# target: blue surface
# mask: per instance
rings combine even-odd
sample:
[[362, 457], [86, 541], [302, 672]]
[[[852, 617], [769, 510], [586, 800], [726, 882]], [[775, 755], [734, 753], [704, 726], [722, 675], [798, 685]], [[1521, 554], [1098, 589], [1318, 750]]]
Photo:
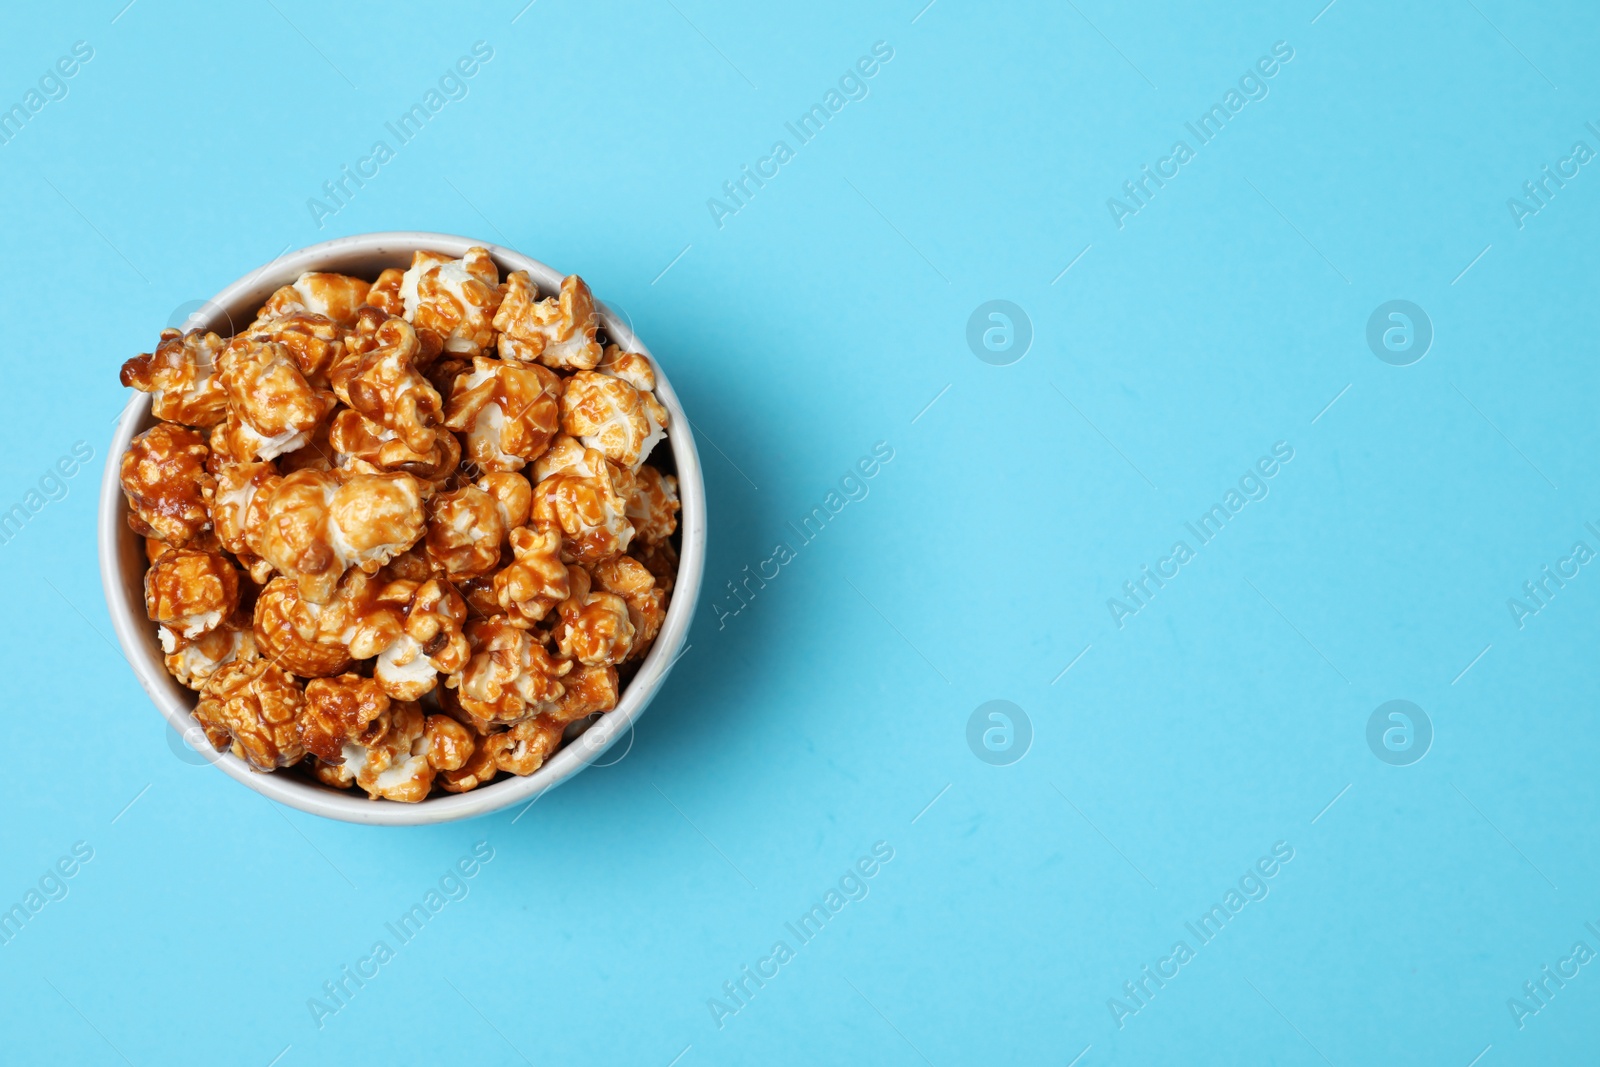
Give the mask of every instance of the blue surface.
[[[1540, 169], [1600, 149], [1599, 12], [1583, 3], [1285, 4], [809, 4], [787, 11], [710, 1], [342, 6], [285, 0], [229, 6], [12, 5], [0, 19], [0, 104], [19, 101], [81, 40], [93, 51], [0, 149], [7, 358], [2, 507], [40, 505], [0, 552], [9, 609], [3, 655], [11, 687], [0, 900], [40, 906], [0, 951], [0, 1025], [7, 1062], [109, 1064], [577, 1063], [1194, 1064], [1572, 1064], [1596, 1060], [1600, 934], [1595, 656], [1600, 577], [1571, 550], [1600, 551], [1595, 292], [1600, 171], [1573, 160], [1561, 188]], [[700, 430], [712, 519], [706, 594], [685, 656], [618, 764], [589, 770], [528, 812], [428, 830], [375, 832], [284, 811], [176, 753], [114, 646], [95, 570], [94, 493], [122, 392], [115, 373], [172, 318], [278, 252], [347, 233], [416, 228], [481, 235], [585, 276], [651, 344]], [[1391, 299], [1422, 307], [1434, 334], [1421, 361], [1368, 347], [1368, 317]], [[968, 317], [990, 299], [1024, 309], [1032, 347], [977, 358]], [[337, 203], [321, 190], [383, 139], [394, 155]], [[794, 554], [739, 612], [726, 584], [762, 567], [782, 541]], [[440, 108], [407, 144], [385, 129], [433, 88]], [[1369, 718], [1388, 700], [1412, 701], [1431, 725], [1431, 749], [1415, 763], [1423, 722]], [[409, 942], [388, 929], [434, 888], [441, 908]], [[807, 544], [794, 528], [838, 488], [839, 513]], [[41, 480], [79, 441], [94, 458], [71, 478]], [[869, 480], [845, 480], [879, 441], [894, 454]], [[441, 81], [480, 40], [493, 54], [467, 78]], [[1187, 528], [1217, 503], [1229, 518], [1207, 544]], [[770, 175], [737, 202], [722, 192], [748, 165]], [[1122, 191], [1147, 165], [1170, 175], [1137, 201]], [[788, 129], [816, 103], [829, 121], [806, 142]], [[1205, 143], [1188, 128], [1216, 104], [1227, 123]], [[807, 942], [789, 928], [816, 904], [830, 917]], [[977, 323], [997, 344], [1022, 335], [1015, 317]], [[995, 699], [1020, 708], [1005, 722], [972, 715]]]

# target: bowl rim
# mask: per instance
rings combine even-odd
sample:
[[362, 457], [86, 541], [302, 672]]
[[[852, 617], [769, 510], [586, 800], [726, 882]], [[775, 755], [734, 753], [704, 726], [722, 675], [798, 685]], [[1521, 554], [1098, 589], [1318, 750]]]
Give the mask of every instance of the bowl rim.
[[[597, 298], [596, 305], [609, 336], [624, 348], [647, 356], [656, 373], [656, 398], [669, 410], [668, 442], [678, 470], [682, 548], [672, 596], [657, 640], [612, 711], [602, 715], [530, 776], [512, 776], [466, 793], [432, 797], [416, 804], [373, 799], [316, 785], [290, 775], [256, 772], [232, 753], [215, 753], [203, 744], [196, 750], [230, 777], [271, 800], [314, 815], [352, 823], [389, 826], [433, 825], [487, 814], [536, 799], [592, 763], [638, 720], [683, 652], [701, 588], [705, 560], [706, 508], [703, 474], [690, 422], [658, 361], [622, 318]], [[98, 509], [98, 550], [103, 591], [118, 641], [140, 684], [170, 728], [183, 737], [196, 724], [190, 715], [197, 695], [168, 674], [141, 596], [131, 596], [128, 544], [138, 545], [137, 588], [143, 588], [143, 546], [126, 522], [128, 508], [120, 486], [120, 463], [134, 435], [153, 424], [150, 395], [136, 391], [120, 418], [106, 455]], [[269, 294], [309, 271], [371, 271], [352, 262], [394, 256], [394, 266], [407, 267], [411, 253], [421, 248], [460, 257], [471, 247], [486, 248], [503, 273], [525, 269], [546, 293], [556, 290], [564, 274], [511, 248], [458, 235], [421, 231], [385, 231], [345, 236], [286, 253], [244, 275], [218, 292], [182, 326], [232, 333], [248, 324]]]

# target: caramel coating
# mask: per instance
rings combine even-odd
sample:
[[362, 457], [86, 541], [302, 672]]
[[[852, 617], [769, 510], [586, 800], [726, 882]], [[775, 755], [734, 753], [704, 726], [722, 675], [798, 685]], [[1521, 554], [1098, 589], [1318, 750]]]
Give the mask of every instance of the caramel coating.
[[548, 715], [553, 720], [562, 724], [615, 709], [619, 698], [619, 678], [615, 667], [582, 665], [574, 668], [563, 680], [565, 692], [559, 707]]
[[174, 328], [162, 331], [155, 352], [135, 356], [124, 363], [119, 376], [122, 384], [152, 395], [151, 410], [155, 418], [198, 428], [208, 428], [221, 421], [225, 414], [227, 400], [219, 375], [219, 359], [226, 343], [215, 334], [196, 329], [184, 334]]
[[509, 537], [515, 560], [493, 576], [493, 586], [497, 603], [513, 625], [529, 626], [543, 619], [549, 610], [570, 595], [568, 571], [561, 559], [561, 536], [556, 530], [549, 528], [538, 529], [523, 527], [512, 531]]
[[504, 296], [493, 321], [494, 328], [501, 331], [500, 354], [503, 359], [527, 362], [536, 360], [548, 367], [564, 371], [593, 369], [601, 361], [602, 351], [594, 337], [600, 323], [589, 287], [579, 276], [571, 275], [563, 279], [558, 295], [540, 301], [536, 287], [526, 272], [518, 271], [508, 275], [504, 288]]
[[642, 393], [653, 393], [656, 387], [654, 370], [647, 357], [641, 354], [624, 351], [620, 346], [613, 344], [606, 347], [604, 356], [595, 369], [604, 374], [621, 379]]
[[297, 281], [274, 292], [258, 314], [258, 319], [280, 318], [301, 312], [323, 316], [340, 325], [350, 326], [362, 305], [366, 303], [371, 285], [364, 280], [336, 273], [309, 272], [301, 275]]
[[262, 505], [262, 520], [253, 540], [252, 548], [280, 573], [298, 580], [302, 598], [323, 605], [330, 600], [341, 576], [353, 565], [371, 573], [416, 542], [424, 533], [423, 486], [415, 477], [402, 473], [371, 474], [305, 470], [290, 474], [274, 485]]
[[217, 484], [205, 467], [209, 451], [199, 432], [173, 423], [161, 422], [135, 437], [120, 462], [120, 482], [130, 508], [129, 526], [142, 536], [153, 536], [175, 545], [189, 541], [213, 524], [208, 510]]
[[234, 753], [248, 761], [254, 770], [269, 771], [296, 763], [305, 753], [300, 738], [298, 720], [304, 708], [304, 693], [300, 684], [292, 675], [263, 658], [225, 663], [212, 674], [192, 715], [205, 727], [214, 744], [224, 736], [231, 741]]
[[345, 767], [354, 769], [356, 783], [373, 799], [387, 799], [414, 803], [426, 798], [437, 772], [427, 758], [426, 717], [415, 702], [395, 702], [371, 724], [366, 735], [360, 741], [347, 744], [344, 754]]
[[561, 399], [561, 430], [567, 434], [580, 439], [585, 446], [597, 449], [620, 466], [636, 471], [657, 442], [663, 438], [667, 419], [666, 411], [649, 392], [642, 392], [622, 379], [594, 371], [579, 371], [566, 380]]
[[677, 528], [677, 515], [681, 508], [677, 480], [674, 476], [664, 474], [653, 466], [642, 466], [636, 474], [633, 491], [628, 498], [626, 514], [635, 531], [637, 540], [646, 544], [659, 544], [668, 540]]
[[645, 565], [625, 554], [597, 564], [592, 570], [593, 584], [603, 591], [622, 597], [635, 633], [628, 659], [642, 659], [658, 634], [665, 617], [665, 594], [656, 587], [654, 576]]
[[257, 319], [240, 338], [256, 344], [277, 343], [288, 351], [308, 382], [318, 387], [327, 387], [331, 370], [342, 361], [345, 352], [344, 331], [334, 320], [324, 315], [295, 310], [280, 317]]
[[425, 540], [428, 560], [451, 578], [467, 578], [491, 573], [498, 566], [507, 531], [501, 508], [493, 496], [475, 486], [468, 485], [452, 491], [439, 494], [430, 501]]
[[330, 764], [343, 763], [346, 743], [359, 743], [370, 723], [389, 711], [391, 700], [373, 680], [353, 674], [342, 674], [335, 677], [317, 678], [307, 682], [305, 689], [305, 710], [299, 721], [299, 732], [304, 749]]
[[426, 455], [434, 446], [443, 406], [439, 394], [417, 367], [423, 350], [416, 331], [402, 318], [388, 318], [371, 335], [371, 348], [341, 363], [333, 372], [332, 385], [339, 398], [366, 418], [388, 430], [415, 453]]
[[482, 471], [515, 471], [541, 456], [554, 436], [560, 421], [562, 380], [545, 367], [477, 357], [471, 369], [457, 378], [444, 414], [446, 427], [467, 434], [466, 453]]
[[440, 769], [434, 783], [447, 792], [456, 793], [468, 792], [492, 780], [499, 771], [495, 758], [495, 752], [483, 743], [484, 738], [474, 736], [474, 749], [458, 769]]
[[588, 666], [607, 666], [624, 662], [632, 650], [636, 633], [626, 600], [616, 594], [592, 589], [590, 576], [581, 566], [569, 569], [571, 595], [558, 606], [558, 618], [551, 634], [562, 655]]
[[501, 302], [498, 269], [485, 248], [473, 246], [460, 259], [452, 260], [435, 253], [418, 251], [415, 255], [412, 266], [402, 277], [399, 293], [405, 307], [405, 317], [413, 323], [418, 331], [430, 331], [441, 339], [444, 352], [474, 357], [492, 345], [495, 337], [494, 319]]
[[401, 289], [406, 271], [399, 268], [388, 268], [381, 272], [376, 280], [370, 288], [366, 299], [367, 305], [383, 312], [388, 316], [404, 317], [406, 311]]
[[174, 647], [164, 658], [164, 663], [170, 674], [186, 687], [200, 691], [219, 667], [236, 660], [243, 661], [256, 658], [258, 654], [251, 630], [235, 629], [225, 624], [189, 641], [174, 640]]
[[333, 466], [359, 473], [403, 472], [411, 474], [423, 482], [438, 483], [445, 481], [456, 471], [461, 455], [460, 442], [452, 432], [437, 432], [431, 449], [421, 453], [412, 449], [394, 432], [350, 409], [342, 409], [335, 414], [329, 425], [329, 446], [333, 453]]
[[572, 474], [555, 474], [535, 486], [531, 522], [535, 527], [558, 530], [562, 537], [561, 558], [567, 562], [594, 563], [626, 551], [635, 532], [626, 515], [626, 501], [617, 490], [617, 479], [611, 470], [603, 468], [599, 476], [590, 478]]
[[505, 732], [491, 735], [482, 742], [499, 769], [517, 775], [526, 776], [537, 770], [560, 745], [564, 725], [543, 715], [517, 723]]
[[470, 620], [465, 630], [473, 654], [463, 669], [446, 680], [460, 708], [482, 732], [494, 724], [511, 724], [555, 708], [565, 691], [559, 679], [571, 669], [571, 663], [554, 659], [529, 633], [501, 616]]
[[298, 585], [294, 580], [280, 577], [271, 580], [257, 599], [253, 617], [252, 631], [257, 649], [265, 657], [302, 678], [316, 678], [339, 675], [351, 665], [353, 659], [347, 644], [341, 641], [339, 632], [333, 629], [337, 617], [320, 606], [301, 599]]
[[247, 336], [234, 339], [223, 354], [221, 379], [229, 401], [231, 452], [241, 458], [271, 459], [305, 445], [310, 439], [312, 431], [337, 401], [331, 392], [311, 385], [289, 346], [276, 341], [260, 341]]
[[145, 597], [148, 617], [178, 638], [193, 639], [222, 625], [239, 605], [239, 571], [224, 553], [177, 548], [166, 552], [150, 566], [145, 575]]

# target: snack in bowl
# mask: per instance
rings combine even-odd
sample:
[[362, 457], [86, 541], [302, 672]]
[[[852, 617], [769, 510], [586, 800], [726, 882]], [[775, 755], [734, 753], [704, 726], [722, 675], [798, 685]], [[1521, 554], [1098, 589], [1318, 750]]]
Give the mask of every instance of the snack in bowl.
[[574, 275], [544, 289], [524, 270], [502, 274], [486, 248], [471, 247], [458, 257], [425, 250], [369, 279], [326, 271], [306, 272], [265, 299], [254, 321], [227, 340], [205, 330], [165, 330], [154, 352], [128, 360], [121, 381], [149, 395], [154, 424], [133, 438], [116, 468], [130, 529], [145, 540], [144, 608], [172, 678], [197, 694], [192, 717], [211, 742], [262, 772], [288, 771], [330, 788], [408, 804], [537, 771], [585, 721], [612, 711], [660, 632], [677, 572], [678, 482], [648, 460], [655, 445], [673, 430], [648, 358], [607, 342], [587, 284]]

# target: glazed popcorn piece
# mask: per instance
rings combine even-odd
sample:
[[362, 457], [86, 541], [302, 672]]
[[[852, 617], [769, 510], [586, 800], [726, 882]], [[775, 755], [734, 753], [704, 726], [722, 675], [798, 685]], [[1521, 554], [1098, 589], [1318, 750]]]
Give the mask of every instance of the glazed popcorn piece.
[[[239, 605], [239, 572], [224, 554], [178, 548], [165, 553], [151, 565], [145, 576], [145, 597], [148, 617], [173, 637], [189, 640], [220, 626]], [[177, 646], [163, 637], [166, 652], [174, 652]]]
[[665, 594], [656, 587], [654, 575], [643, 564], [629, 556], [624, 555], [597, 564], [592, 571], [593, 584], [601, 590], [621, 597], [625, 603], [635, 633], [629, 659], [643, 658], [659, 631], [665, 616]]
[[276, 343], [287, 349], [308, 382], [319, 388], [326, 387], [332, 370], [345, 356], [344, 330], [332, 319], [322, 315], [297, 311], [281, 318], [261, 319], [251, 325], [248, 330], [233, 342]]
[[218, 668], [208, 681], [193, 714], [220, 751], [229, 741], [235, 754], [247, 760], [254, 770], [268, 771], [294, 764], [305, 754], [297, 723], [304, 707], [304, 694], [300, 684], [292, 675], [264, 658], [230, 662]]
[[404, 630], [378, 653], [374, 666], [374, 677], [389, 695], [397, 699], [412, 700], [418, 699], [435, 688], [440, 673], [454, 674], [467, 665], [471, 651], [463, 629], [467, 619], [466, 604], [458, 593], [443, 581], [431, 579], [420, 584], [404, 581], [393, 582], [384, 588], [380, 600], [394, 603], [404, 597]]
[[416, 542], [424, 532], [423, 484], [407, 473], [369, 474], [304, 470], [287, 476], [273, 486], [262, 506], [262, 520], [251, 547], [281, 574], [297, 579], [301, 597], [313, 603], [326, 604], [332, 597], [341, 576], [352, 565], [372, 573]]
[[653, 393], [656, 387], [654, 371], [647, 357], [637, 353], [626, 352], [613, 343], [607, 347], [601, 361], [595, 369], [604, 374], [623, 380], [640, 392]]
[[592, 590], [589, 573], [580, 566], [568, 570], [573, 594], [558, 606], [558, 618], [551, 634], [563, 655], [587, 666], [608, 666], [624, 662], [632, 650], [636, 634], [627, 602], [616, 594]]
[[240, 338], [231, 343], [222, 358], [222, 381], [228, 397], [230, 413], [230, 435], [237, 444], [231, 450], [236, 456], [269, 460], [307, 444], [314, 428], [337, 402], [333, 393], [311, 386], [290, 349], [281, 343]]
[[328, 764], [343, 764], [345, 757], [345, 745], [352, 743], [360, 744], [370, 724], [390, 710], [390, 697], [372, 679], [353, 674], [341, 674], [336, 677], [316, 678], [307, 683], [305, 689], [305, 709], [298, 723], [302, 747]]
[[461, 455], [460, 443], [453, 433], [435, 433], [433, 447], [422, 453], [414, 451], [394, 432], [350, 409], [338, 410], [329, 424], [328, 444], [331, 454], [331, 466], [362, 473], [402, 472], [410, 474], [425, 482], [436, 483], [445, 481], [456, 471]]
[[344, 766], [354, 770], [356, 783], [373, 799], [387, 799], [413, 803], [425, 799], [432, 785], [436, 770], [428, 761], [425, 715], [414, 702], [392, 702], [389, 708], [374, 721], [375, 730], [358, 742], [347, 742], [344, 747]]
[[501, 358], [526, 362], [537, 361], [558, 371], [591, 370], [601, 361], [602, 351], [595, 339], [599, 321], [588, 285], [575, 274], [563, 278], [558, 295], [540, 301], [536, 286], [526, 272], [518, 271], [508, 275], [504, 288], [504, 296], [492, 325], [502, 333], [499, 349]]
[[563, 724], [615, 709], [619, 698], [619, 678], [615, 667], [582, 665], [573, 669], [563, 680], [565, 691], [560, 706], [548, 716], [555, 721]]
[[251, 630], [223, 626], [205, 633], [191, 641], [179, 641], [171, 636], [171, 631], [162, 630], [164, 645], [171, 638], [173, 647], [164, 658], [165, 665], [172, 676], [189, 689], [201, 690], [219, 667], [235, 661], [246, 661], [257, 657], [257, 651]]
[[518, 723], [505, 732], [491, 735], [482, 742], [499, 769], [517, 775], [528, 775], [536, 771], [559, 746], [564, 726], [544, 715]]
[[459, 771], [467, 765], [477, 749], [477, 735], [465, 726], [446, 715], [428, 715], [425, 721], [424, 737], [428, 762], [439, 772]]
[[257, 599], [253, 616], [252, 634], [259, 653], [303, 679], [340, 675], [351, 665], [353, 658], [347, 643], [341, 641], [337, 616], [329, 610], [301, 598], [298, 585], [293, 579], [279, 577], [271, 580]]
[[263, 518], [261, 506], [281, 479], [272, 463], [243, 463], [217, 462], [223, 454], [213, 450], [212, 464], [216, 469], [216, 485], [211, 508], [214, 530], [222, 548], [233, 554], [258, 584], [266, 584], [271, 574], [271, 566], [259, 557], [250, 546], [250, 532], [259, 528]]
[[406, 318], [420, 331], [430, 331], [441, 339], [444, 351], [469, 356], [477, 356], [493, 343], [495, 329], [494, 320], [501, 301], [497, 267], [484, 247], [472, 247], [461, 259], [451, 260], [436, 253], [419, 251], [415, 253], [412, 266], [403, 274], [398, 290]]
[[631, 471], [638, 470], [643, 460], [665, 435], [666, 412], [650, 392], [642, 392], [623, 379], [592, 371], [580, 371], [567, 378], [561, 398], [561, 430]]
[[436, 428], [442, 417], [442, 400], [430, 382], [416, 367], [422, 351], [416, 331], [403, 319], [391, 318], [383, 322], [371, 336], [371, 347], [336, 367], [331, 382], [337, 396], [357, 412], [391, 432], [415, 453], [425, 454], [435, 447]]
[[464, 668], [445, 681], [460, 709], [482, 733], [493, 725], [513, 723], [555, 708], [564, 692], [560, 679], [572, 668], [570, 663], [557, 660], [527, 631], [500, 617], [470, 620], [465, 630], [473, 653]]
[[136, 356], [123, 363], [120, 378], [123, 385], [152, 395], [152, 414], [157, 418], [201, 429], [210, 428], [225, 416], [227, 399], [219, 375], [219, 360], [226, 343], [215, 334], [196, 329], [185, 334], [175, 329], [163, 330], [155, 352]]
[[667, 541], [677, 528], [677, 515], [681, 507], [678, 495], [677, 479], [649, 466], [642, 466], [637, 473], [633, 491], [628, 498], [627, 517], [635, 529], [636, 538], [645, 544], [658, 544]]
[[531, 511], [532, 501], [532, 486], [522, 474], [515, 472], [491, 472], [478, 480], [476, 485], [494, 499], [500, 517], [507, 531], [526, 524]]
[[485, 737], [474, 735], [474, 749], [458, 769], [440, 769], [434, 783], [447, 792], [458, 793], [467, 792], [491, 781], [499, 771], [495, 758], [495, 753], [484, 743]]
[[177, 545], [192, 539], [213, 525], [208, 509], [215, 490], [215, 481], [205, 468], [209, 449], [199, 433], [182, 426], [162, 421], [133, 439], [119, 466], [120, 483], [131, 511], [128, 525], [141, 536], [152, 537]]
[[561, 537], [554, 529], [538, 529], [523, 527], [510, 532], [510, 541], [514, 556], [514, 561], [493, 576], [493, 588], [498, 605], [506, 613], [507, 621], [514, 625], [530, 627], [544, 618], [550, 609], [570, 596], [567, 568], [560, 559]]
[[467, 434], [466, 454], [481, 470], [495, 472], [516, 471], [545, 452], [560, 423], [561, 379], [547, 368], [479, 357], [473, 360], [472, 369], [457, 378], [445, 412], [445, 426]]
[[350, 326], [361, 307], [366, 303], [371, 285], [364, 280], [336, 273], [307, 272], [291, 285], [282, 287], [273, 294], [258, 314], [258, 319], [282, 318], [298, 313], [306, 313], [325, 317], [340, 325]]
[[[430, 502], [425, 541], [428, 560], [451, 578], [466, 578], [489, 574], [498, 567], [507, 530], [501, 507], [494, 497], [478, 487], [470, 485], [435, 496]], [[526, 487], [526, 480], [512, 474]]]
[[126, 362], [123, 383], [149, 393], [157, 424], [134, 439], [118, 467], [133, 529], [145, 539], [147, 607], [173, 678], [201, 694], [194, 714], [213, 744], [265, 772], [286, 767], [333, 790], [358, 787], [373, 799], [418, 803], [432, 793], [465, 793], [504, 774], [534, 774], [563, 745], [564, 727], [616, 709], [623, 683], [659, 633], [676, 570], [677, 482], [644, 462], [667, 424], [648, 357], [596, 341], [600, 321], [586, 284], [572, 275], [546, 300], [520, 271], [498, 285], [499, 269], [485, 249], [477, 246], [458, 259], [425, 251], [371, 283], [346, 275], [309, 273], [271, 295], [251, 324], [229, 341], [201, 331], [164, 331], [156, 350]]
[[406, 271], [399, 268], [388, 268], [381, 272], [369, 290], [366, 301], [368, 306], [383, 312], [385, 316], [402, 317], [406, 315], [405, 301], [400, 294]]
[[626, 551], [635, 532], [626, 515], [626, 501], [618, 491], [616, 471], [607, 464], [596, 477], [587, 477], [575, 474], [555, 474], [541, 481], [534, 489], [531, 522], [535, 527], [558, 530], [562, 537], [561, 556], [564, 562], [594, 563]]

